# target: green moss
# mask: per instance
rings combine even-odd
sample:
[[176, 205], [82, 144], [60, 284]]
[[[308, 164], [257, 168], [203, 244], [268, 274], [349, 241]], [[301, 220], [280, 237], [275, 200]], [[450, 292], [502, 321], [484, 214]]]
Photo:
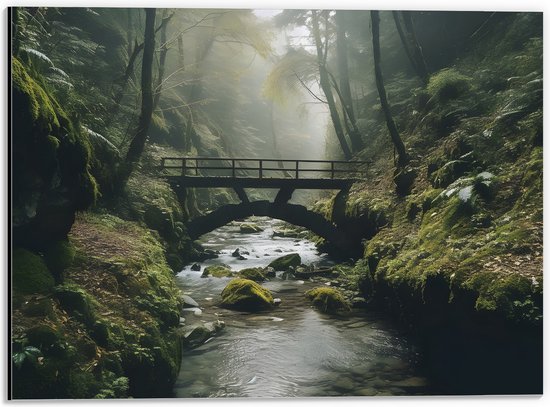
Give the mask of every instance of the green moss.
[[72, 244], [67, 240], [61, 240], [53, 243], [44, 250], [44, 259], [49, 269], [56, 277], [60, 278], [65, 270], [72, 264], [75, 256], [75, 250]]
[[15, 88], [24, 95], [28, 104], [32, 119], [37, 123], [42, 126], [42, 130], [50, 131], [54, 128], [59, 128], [60, 124], [55, 111], [54, 105], [42, 87], [28, 75], [27, 71], [21, 62], [16, 58], [12, 56], [12, 81]]
[[20, 248], [16, 248], [13, 252], [13, 286], [15, 291], [22, 294], [43, 293], [51, 292], [54, 286], [54, 279], [41, 257], [27, 250]]
[[445, 101], [456, 98], [466, 91], [470, 90], [472, 79], [462, 74], [456, 68], [445, 68], [432, 75], [429, 80], [427, 87], [427, 91], [431, 97], [436, 97], [441, 101]]
[[[94, 178], [89, 174], [90, 148], [86, 135], [81, 132], [80, 125], [74, 123], [41, 81], [41, 76], [26, 67], [15, 57], [12, 61], [13, 85], [13, 123], [14, 191], [14, 239], [26, 245], [36, 247], [44, 246], [53, 237], [58, 240], [66, 235], [74, 218], [74, 212], [85, 209], [94, 203], [99, 193]], [[32, 222], [32, 229], [27, 225]], [[29, 211], [28, 207], [37, 209]]]
[[225, 277], [232, 277], [233, 273], [229, 267], [225, 265], [213, 265], [205, 268], [202, 273], [201, 277], [210, 277], [208, 276], [220, 278]]
[[349, 305], [339, 290], [331, 287], [317, 287], [306, 292], [305, 295], [317, 308], [323, 312], [331, 314], [337, 313], [341, 311], [349, 311], [350, 307]]
[[249, 268], [243, 269], [238, 272], [239, 277], [247, 279], [258, 282], [261, 282], [266, 280], [266, 276], [265, 272], [263, 268], [258, 267], [256, 268]]
[[222, 299], [221, 306], [229, 308], [234, 308], [253, 312], [254, 311], [269, 309], [274, 306], [274, 301], [270, 291], [264, 288], [257, 283], [248, 279], [236, 278], [231, 281], [224, 289], [221, 294]]
[[299, 254], [295, 253], [293, 253], [280, 257], [272, 261], [268, 266], [273, 268], [278, 271], [288, 271], [291, 267], [293, 268], [298, 267], [301, 263], [301, 258]]
[[514, 274], [505, 276], [499, 276], [494, 273], [483, 272], [477, 273], [468, 280], [465, 285], [473, 288], [480, 293], [476, 301], [476, 308], [478, 311], [493, 312], [497, 312], [512, 320], [519, 321], [531, 320], [539, 323], [542, 319], [542, 309], [536, 304], [540, 301], [542, 293], [535, 293], [535, 288], [531, 280], [523, 276]]

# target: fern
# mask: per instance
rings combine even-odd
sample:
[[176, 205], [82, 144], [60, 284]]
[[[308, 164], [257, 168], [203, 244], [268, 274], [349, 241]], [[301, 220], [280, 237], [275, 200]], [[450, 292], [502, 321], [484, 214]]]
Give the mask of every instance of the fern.
[[69, 76], [66, 72], [61, 69], [54, 66], [52, 66], [48, 69], [51, 71], [56, 75], [66, 80], [69, 80]]
[[51, 59], [43, 53], [35, 49], [29, 48], [23, 48], [22, 51], [26, 53], [32, 60], [42, 62], [52, 66], [54, 65]]

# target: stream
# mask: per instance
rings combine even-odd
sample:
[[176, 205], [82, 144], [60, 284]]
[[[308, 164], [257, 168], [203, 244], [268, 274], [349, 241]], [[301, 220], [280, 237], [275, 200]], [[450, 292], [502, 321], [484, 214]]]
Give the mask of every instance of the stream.
[[[418, 351], [400, 330], [382, 315], [370, 311], [355, 309], [348, 315], [340, 317], [324, 315], [313, 308], [304, 296], [304, 291], [324, 284], [319, 282], [283, 279], [282, 273], [261, 285], [272, 291], [273, 296], [282, 300], [281, 304], [272, 311], [252, 314], [216, 307], [221, 292], [231, 278], [201, 278], [202, 271], [191, 271], [189, 266], [178, 274], [178, 283], [184, 292], [198, 302], [202, 312], [199, 316], [190, 310], [183, 313], [186, 325], [219, 320], [225, 321], [225, 329], [199, 347], [185, 351], [181, 368], [174, 390], [175, 397], [293, 397], [399, 395], [430, 394], [430, 383], [420, 372]], [[255, 218], [254, 222], [265, 230], [255, 234], [241, 234], [237, 223], [222, 227], [202, 237], [201, 242], [205, 248], [220, 251], [219, 258], [207, 260], [201, 266], [225, 263], [235, 270], [251, 267], [265, 267], [274, 259], [288, 253], [299, 253], [304, 264], [320, 266], [335, 265], [327, 255], [318, 253], [314, 244], [306, 239], [273, 237], [273, 229], [284, 228], [284, 222], [265, 218]], [[246, 260], [239, 260], [231, 255], [236, 248], [249, 253]]]

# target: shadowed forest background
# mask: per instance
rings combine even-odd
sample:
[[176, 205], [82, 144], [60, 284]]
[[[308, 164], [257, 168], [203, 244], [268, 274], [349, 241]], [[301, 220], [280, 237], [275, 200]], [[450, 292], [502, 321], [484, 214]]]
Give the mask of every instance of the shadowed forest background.
[[[356, 318], [366, 312], [380, 312], [420, 354], [414, 376], [395, 379], [393, 385], [360, 386], [382, 373], [377, 369], [320, 395], [469, 394], [542, 393], [542, 13], [312, 10], [249, 10], [19, 7], [10, 9], [11, 44], [12, 276], [12, 398], [107, 398], [236, 395], [204, 391], [180, 393], [187, 352], [225, 335], [222, 324], [193, 320], [185, 309], [198, 308], [179, 273], [225, 254], [208, 248], [208, 240], [193, 241], [188, 234], [188, 222], [227, 205], [245, 205], [241, 195], [232, 189], [182, 188], [167, 181], [159, 166], [163, 157], [259, 158], [281, 160], [333, 160], [370, 162], [365, 173], [348, 188], [338, 191], [292, 190], [290, 204], [306, 208], [346, 234], [355, 250], [346, 251], [307, 230], [285, 223], [272, 236], [311, 245], [311, 251], [329, 254], [330, 266], [318, 268], [298, 256], [245, 269], [226, 266], [202, 275], [208, 280], [245, 284], [262, 303], [245, 311], [278, 310], [269, 290], [258, 284], [290, 272], [291, 279], [322, 286], [304, 293], [321, 312]], [[236, 220], [229, 224], [244, 235], [264, 232], [264, 220]], [[247, 189], [247, 200], [274, 200], [277, 190]], [[285, 177], [291, 169], [280, 160], [278, 176]], [[310, 308], [293, 298], [287, 301], [294, 307]], [[235, 308], [223, 295], [220, 307]]]

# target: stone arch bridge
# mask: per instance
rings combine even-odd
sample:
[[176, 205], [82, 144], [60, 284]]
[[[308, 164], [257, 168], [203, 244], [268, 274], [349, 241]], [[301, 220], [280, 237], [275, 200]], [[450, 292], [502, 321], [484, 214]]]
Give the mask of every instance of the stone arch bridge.
[[[274, 159], [222, 158], [193, 157], [166, 157], [161, 159], [160, 176], [167, 179], [176, 192], [180, 202], [185, 202], [186, 188], [233, 188], [241, 201], [239, 204], [227, 204], [205, 215], [190, 219], [186, 225], [190, 237], [194, 240], [201, 236], [233, 221], [252, 216], [265, 216], [286, 221], [291, 224], [304, 227], [327, 241], [338, 257], [359, 257], [362, 250], [360, 240], [319, 214], [301, 205], [288, 203], [296, 189], [318, 189], [348, 191], [353, 182], [364, 179], [369, 162], [363, 161], [280, 160]], [[279, 189], [274, 202], [264, 200], [250, 202], [244, 188], [258, 188]]]

